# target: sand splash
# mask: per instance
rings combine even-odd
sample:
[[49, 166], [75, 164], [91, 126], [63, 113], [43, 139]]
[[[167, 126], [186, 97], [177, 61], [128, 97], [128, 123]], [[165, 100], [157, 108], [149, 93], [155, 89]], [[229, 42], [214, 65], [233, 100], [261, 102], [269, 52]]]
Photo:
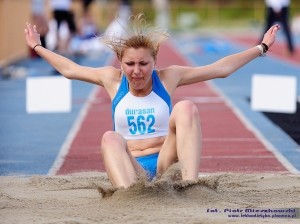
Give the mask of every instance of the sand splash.
[[167, 172], [165, 172], [163, 176], [150, 182], [143, 176], [138, 178], [138, 181], [128, 188], [127, 189], [104, 186], [99, 186], [98, 189], [104, 200], [112, 203], [116, 202], [119, 204], [126, 204], [131, 203], [136, 205], [145, 203], [154, 204], [158, 202], [163, 203], [181, 203], [185, 201], [195, 200], [197, 198], [201, 198], [203, 202], [208, 201], [217, 201], [221, 198], [217, 191], [217, 188], [219, 184], [219, 176], [213, 176], [215, 177], [207, 176], [199, 177], [199, 179], [194, 181], [186, 181], [180, 180], [180, 168], [177, 163], [169, 168]]
[[151, 182], [140, 179], [128, 189], [116, 189], [112, 187], [105, 173], [88, 172], [61, 176], [6, 177], [0, 177], [0, 218], [2, 224], [14, 223], [18, 224], [41, 223], [45, 224], [56, 223], [74, 223], [83, 224], [106, 223], [207, 223], [255, 223], [259, 222], [268, 223], [299, 223], [299, 219], [295, 220], [266, 219], [262, 220], [250, 219], [230, 219], [223, 213], [215, 214], [207, 211], [230, 209], [257, 208], [300, 208], [300, 176], [295, 174], [281, 173], [242, 174], [236, 173], [216, 173], [201, 175], [197, 181], [186, 181], [178, 180], [178, 167], [173, 167], [160, 178]]

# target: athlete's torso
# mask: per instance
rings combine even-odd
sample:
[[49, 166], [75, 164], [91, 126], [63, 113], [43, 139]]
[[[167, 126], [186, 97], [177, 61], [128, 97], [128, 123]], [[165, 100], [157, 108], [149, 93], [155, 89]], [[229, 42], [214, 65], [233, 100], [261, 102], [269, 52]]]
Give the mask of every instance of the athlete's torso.
[[114, 127], [115, 131], [119, 133], [127, 140], [140, 140], [163, 137], [167, 135], [168, 127], [168, 122], [171, 110], [171, 99], [169, 95], [162, 84], [156, 71], [153, 71], [152, 76], [152, 89], [151, 93], [143, 97], [137, 97], [130, 93], [128, 81], [125, 75], [123, 75], [118, 91], [112, 102], [112, 108]]

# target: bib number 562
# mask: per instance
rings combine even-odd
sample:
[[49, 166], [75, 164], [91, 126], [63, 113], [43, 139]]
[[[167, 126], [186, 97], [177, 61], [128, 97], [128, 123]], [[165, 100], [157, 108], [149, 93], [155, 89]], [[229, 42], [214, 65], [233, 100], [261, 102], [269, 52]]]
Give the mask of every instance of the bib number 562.
[[154, 130], [153, 126], [155, 122], [155, 117], [151, 114], [146, 117], [142, 115], [137, 116], [136, 120], [135, 117], [136, 116], [127, 116], [127, 120], [129, 128], [130, 133], [133, 135], [137, 134], [137, 132], [140, 134], [151, 133], [155, 132], [155, 128]]

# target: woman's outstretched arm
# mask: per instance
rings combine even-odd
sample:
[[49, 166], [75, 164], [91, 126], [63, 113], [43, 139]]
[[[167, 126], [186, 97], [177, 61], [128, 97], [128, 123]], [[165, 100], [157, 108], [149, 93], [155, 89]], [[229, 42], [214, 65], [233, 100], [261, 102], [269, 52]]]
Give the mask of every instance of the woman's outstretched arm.
[[103, 80], [105, 80], [105, 77], [109, 75], [115, 69], [109, 66], [107, 67], [95, 68], [87, 67], [79, 65], [67, 58], [53, 52], [41, 46], [40, 35], [37, 33], [36, 26], [26, 22], [25, 34], [26, 42], [28, 46], [32, 49], [34, 49], [36, 53], [44, 59], [51, 65], [61, 74], [65, 77], [69, 79], [73, 79], [80, 80], [96, 84], [103, 86]]
[[274, 43], [276, 36], [277, 32], [279, 29], [279, 25], [274, 25], [264, 34], [263, 44], [253, 47], [241, 52], [227, 56], [211, 64], [204, 66], [198, 67], [176, 66], [172, 66], [168, 68], [164, 71], [166, 77], [169, 76], [171, 77], [168, 82], [171, 82], [174, 87], [185, 85], [208, 80], [216, 78], [224, 78], [228, 76], [254, 59], [258, 57], [271, 48]]

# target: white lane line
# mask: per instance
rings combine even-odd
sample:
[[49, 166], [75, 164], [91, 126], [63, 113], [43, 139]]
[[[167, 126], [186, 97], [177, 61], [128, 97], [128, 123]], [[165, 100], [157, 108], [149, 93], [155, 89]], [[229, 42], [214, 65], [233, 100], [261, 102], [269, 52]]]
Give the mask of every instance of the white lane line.
[[70, 147], [80, 128], [87, 114], [87, 113], [96, 97], [98, 92], [102, 90], [98, 88], [100, 87], [94, 87], [94, 88], [89, 95], [86, 101], [77, 118], [69, 132], [53, 164], [48, 173], [48, 175], [56, 175], [56, 174], [59, 170], [63, 164], [66, 157], [69, 151]]

